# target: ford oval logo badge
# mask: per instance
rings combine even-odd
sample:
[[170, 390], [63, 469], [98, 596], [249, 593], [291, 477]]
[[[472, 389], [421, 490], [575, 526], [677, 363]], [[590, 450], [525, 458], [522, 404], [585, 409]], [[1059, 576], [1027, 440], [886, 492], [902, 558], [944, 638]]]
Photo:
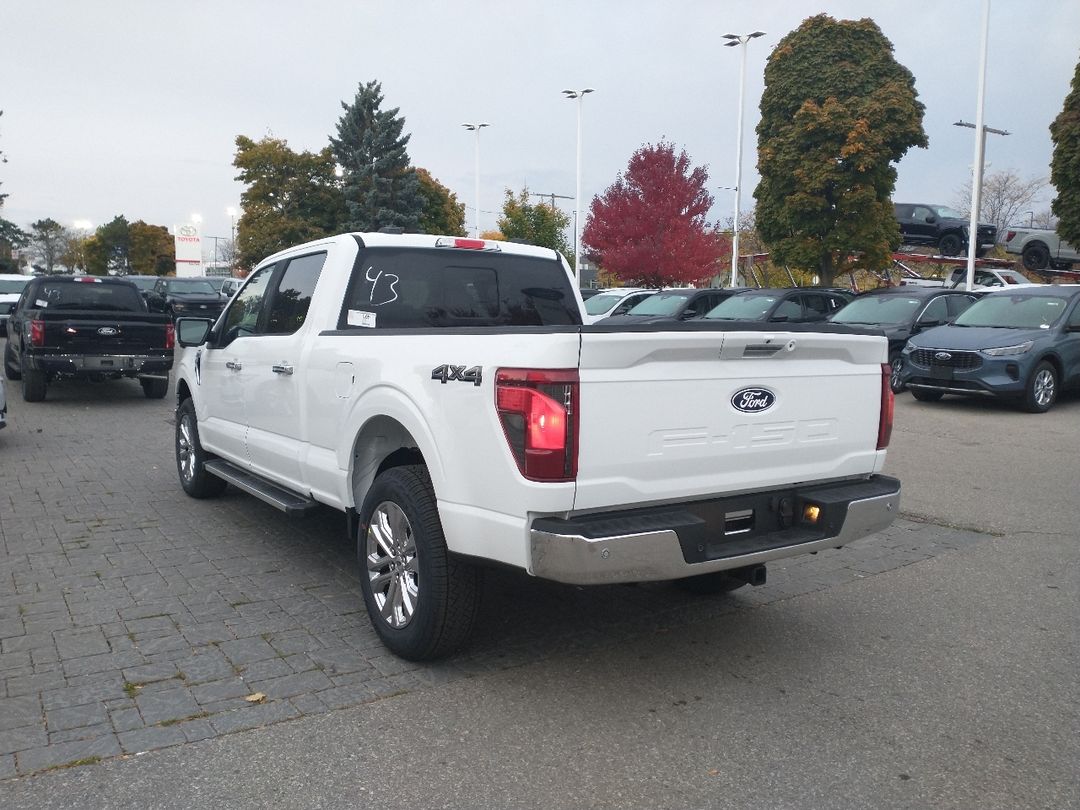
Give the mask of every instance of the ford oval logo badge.
[[731, 404], [737, 410], [744, 413], [755, 413], [765, 411], [775, 403], [776, 397], [773, 392], [765, 388], [758, 387], [756, 388], [745, 388], [738, 391], [731, 397]]
[[97, 334], [104, 336], [114, 336], [119, 334], [119, 329], [112, 327], [102, 327], [97, 330]]

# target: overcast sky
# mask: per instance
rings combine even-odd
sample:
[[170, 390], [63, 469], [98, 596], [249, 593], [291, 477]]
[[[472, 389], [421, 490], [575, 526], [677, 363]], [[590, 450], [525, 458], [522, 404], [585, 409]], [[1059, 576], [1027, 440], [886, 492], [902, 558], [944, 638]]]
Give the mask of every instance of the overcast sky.
[[[409, 156], [457, 194], [473, 224], [475, 139], [460, 123], [490, 121], [480, 138], [481, 227], [492, 229], [506, 189], [575, 195], [576, 103], [562, 98], [563, 88], [595, 87], [583, 106], [583, 197], [585, 203], [612, 183], [639, 145], [668, 139], [708, 169], [716, 203], [711, 218], [720, 221], [733, 213], [735, 163], [739, 74], [739, 49], [722, 47], [724, 33], [767, 32], [748, 46], [743, 210], [753, 207], [758, 109], [764, 64], [774, 45], [808, 16], [823, 12], [844, 20], [871, 16], [894, 45], [896, 59], [914, 73], [931, 146], [914, 150], [901, 162], [895, 199], [951, 203], [970, 174], [975, 132], [951, 124], [975, 120], [982, 0], [942, 2], [827, 0], [601, 0], [487, 1], [439, 0], [185, 0], [2, 0], [0, 7], [0, 147], [9, 163], [0, 165], [0, 190], [9, 194], [2, 216], [23, 227], [40, 218], [103, 224], [118, 214], [170, 227], [200, 213], [205, 236], [229, 236], [228, 206], [238, 206], [242, 189], [232, 165], [236, 135], [283, 137], [294, 150], [323, 148], [360, 82], [381, 80], [387, 108], [398, 107], [410, 134]], [[1047, 127], [1060, 110], [1080, 54], [1080, 2], [1073, 0], [992, 0], [985, 123], [1013, 134], [987, 137], [987, 171], [1012, 167], [1024, 177], [1048, 176], [1052, 148]]]

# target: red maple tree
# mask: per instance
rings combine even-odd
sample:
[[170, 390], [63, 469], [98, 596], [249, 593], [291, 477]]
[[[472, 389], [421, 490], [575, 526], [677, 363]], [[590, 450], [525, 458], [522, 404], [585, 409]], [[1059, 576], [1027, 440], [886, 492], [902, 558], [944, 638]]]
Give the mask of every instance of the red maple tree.
[[730, 252], [730, 242], [707, 224], [706, 216], [714, 201], [706, 189], [708, 174], [704, 167], [692, 168], [685, 150], [676, 155], [673, 144], [662, 142], [656, 145], [644, 145], [632, 155], [627, 170], [603, 194], [593, 199], [582, 235], [583, 245], [597, 260], [602, 269], [617, 276], [621, 281], [659, 287], [703, 282], [723, 271], [725, 251]]

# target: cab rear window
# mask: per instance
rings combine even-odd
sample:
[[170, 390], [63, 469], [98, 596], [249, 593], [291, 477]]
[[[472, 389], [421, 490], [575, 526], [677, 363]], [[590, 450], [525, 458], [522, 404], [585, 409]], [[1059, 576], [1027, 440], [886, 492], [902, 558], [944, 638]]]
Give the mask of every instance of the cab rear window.
[[37, 289], [31, 291], [31, 304], [37, 308], [53, 310], [71, 309], [109, 311], [145, 311], [145, 305], [135, 286], [127, 283], [114, 283], [94, 281], [64, 280], [42, 281]]
[[460, 327], [547, 326], [581, 324], [573, 287], [558, 260], [499, 253], [462, 250], [421, 250], [398, 248], [368, 248], [359, 255], [339, 320], [338, 329], [418, 329]]

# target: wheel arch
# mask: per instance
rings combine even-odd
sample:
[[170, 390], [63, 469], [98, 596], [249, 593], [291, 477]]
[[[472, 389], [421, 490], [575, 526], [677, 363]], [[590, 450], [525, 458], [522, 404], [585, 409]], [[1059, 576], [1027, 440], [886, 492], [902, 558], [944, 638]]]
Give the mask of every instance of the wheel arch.
[[192, 397], [191, 390], [186, 380], [183, 378], [178, 377], [176, 384], [176, 396], [177, 406], [183, 403], [184, 400]]
[[428, 467], [427, 461], [411, 431], [395, 418], [387, 415], [378, 415], [367, 420], [356, 435], [352, 443], [350, 458], [350, 485], [353, 508], [359, 509], [369, 489], [377, 476], [386, 470], [398, 466], [418, 464]]

